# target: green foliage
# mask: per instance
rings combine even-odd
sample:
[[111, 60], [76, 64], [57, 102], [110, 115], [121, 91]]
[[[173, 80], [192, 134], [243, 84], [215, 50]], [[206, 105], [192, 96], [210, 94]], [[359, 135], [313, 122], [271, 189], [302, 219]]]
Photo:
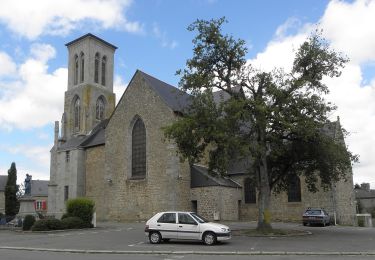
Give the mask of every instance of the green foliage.
[[364, 217], [358, 217], [358, 226], [360, 227], [364, 227], [365, 225], [365, 221]]
[[61, 221], [64, 227], [64, 229], [73, 229], [90, 228], [91, 226], [91, 225], [85, 222], [81, 219], [78, 217], [67, 217], [61, 220]]
[[66, 204], [66, 211], [68, 216], [73, 217], [77, 217], [81, 219], [86, 223], [91, 223], [94, 211], [95, 204], [94, 203], [91, 199], [85, 198], [76, 198], [74, 199], [69, 199]]
[[39, 220], [35, 222], [31, 229], [33, 231], [40, 231], [57, 230], [63, 230], [64, 228], [64, 226], [60, 220], [51, 218], [47, 218], [45, 219]]
[[62, 220], [66, 218], [71, 217], [68, 213], [64, 213], [61, 218], [61, 220]]
[[17, 172], [15, 163], [14, 162], [11, 164], [11, 168], [8, 171], [8, 177], [7, 182], [5, 188], [5, 214], [8, 216], [14, 216], [18, 213], [19, 207], [19, 202], [17, 198], [18, 187], [16, 183], [17, 181]]
[[[329, 48], [328, 44], [321, 36], [321, 32], [315, 31], [300, 47], [296, 53], [292, 69], [289, 73], [277, 68], [270, 72], [258, 71], [246, 62], [247, 49], [244, 41], [222, 33], [222, 26], [225, 22], [225, 18], [210, 21], [198, 20], [188, 27], [188, 31], [196, 31], [197, 34], [193, 41], [194, 56], [186, 61], [186, 69], [177, 71], [181, 78], [179, 87], [193, 96], [189, 109], [173, 124], [164, 128], [166, 138], [173, 140], [177, 143], [181, 157], [192, 163], [208, 159], [210, 172], [225, 174], [230, 161], [234, 159], [245, 159], [252, 162], [248, 172], [258, 185], [260, 196], [259, 211], [260, 223], [264, 221], [269, 206], [270, 190], [277, 192], [287, 189], [289, 181], [294, 176], [305, 175], [309, 191], [316, 191], [319, 178], [324, 188], [328, 189], [332, 183], [345, 177], [351, 170], [351, 164], [359, 159], [349, 152], [344, 143], [345, 130], [341, 126], [339, 120], [333, 123], [328, 120], [329, 115], [336, 109], [335, 105], [325, 102], [324, 95], [330, 92], [321, 80], [325, 77], [336, 77], [340, 75], [340, 70], [348, 60]], [[212, 93], [217, 89], [224, 93], [219, 98]]]
[[34, 216], [32, 215], [26, 215], [23, 221], [22, 229], [25, 231], [30, 230], [31, 228], [34, 224], [36, 220]]

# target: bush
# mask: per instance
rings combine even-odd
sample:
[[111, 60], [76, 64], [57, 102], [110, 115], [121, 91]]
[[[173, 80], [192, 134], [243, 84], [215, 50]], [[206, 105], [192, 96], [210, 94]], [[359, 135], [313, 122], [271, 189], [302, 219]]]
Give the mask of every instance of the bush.
[[64, 213], [61, 218], [61, 220], [66, 219], [64, 218], [73, 217], [68, 214], [68, 213]]
[[25, 231], [28, 230], [32, 229], [31, 228], [34, 224], [36, 220], [34, 216], [32, 215], [26, 215], [23, 221], [22, 229]]
[[89, 224], [85, 222], [81, 219], [77, 217], [67, 217], [61, 220], [61, 221], [65, 229], [74, 229], [89, 228], [90, 226]]
[[41, 231], [56, 230], [60, 230], [64, 229], [64, 227], [61, 221], [57, 219], [53, 219], [51, 218], [49, 219], [44, 219], [36, 221], [32, 227], [32, 231]]
[[67, 201], [66, 206], [67, 215], [73, 217], [77, 217], [84, 221], [85, 223], [90, 224], [92, 220], [94, 211], [94, 206], [95, 206], [94, 202], [90, 199], [86, 198], [77, 198], [75, 199], [71, 199]]

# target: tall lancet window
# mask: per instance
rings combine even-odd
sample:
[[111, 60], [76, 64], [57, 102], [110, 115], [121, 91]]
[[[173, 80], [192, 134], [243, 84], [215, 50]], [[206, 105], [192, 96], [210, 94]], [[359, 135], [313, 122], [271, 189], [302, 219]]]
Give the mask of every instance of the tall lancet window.
[[76, 97], [74, 103], [74, 108], [73, 106], [74, 112], [74, 132], [78, 132], [80, 129], [80, 98], [78, 97]]
[[288, 202], [301, 202], [301, 189], [300, 178], [297, 176], [293, 176], [290, 180], [288, 187]]
[[103, 56], [102, 61], [102, 69], [101, 74], [102, 72], [101, 78], [102, 83], [101, 81], [101, 83], [104, 87], [106, 84], [106, 66], [107, 60], [106, 56]]
[[80, 73], [80, 82], [82, 83], [84, 80], [84, 62], [85, 64], [84, 59], [85, 61], [84, 53], [81, 52], [80, 57], [81, 64]]
[[146, 174], [146, 131], [145, 126], [141, 118], [138, 118], [135, 123], [133, 127], [132, 134], [132, 172], [131, 177], [134, 178], [145, 178]]
[[95, 83], [99, 83], [99, 67], [100, 57], [99, 53], [96, 53], [95, 56], [95, 68], [94, 79]]
[[244, 182], [245, 202], [245, 203], [249, 204], [254, 203], [256, 203], [256, 190], [254, 180], [253, 182], [250, 178], [246, 178]]
[[74, 60], [74, 85], [77, 85], [78, 84], [78, 80], [79, 64], [78, 55], [75, 55]]
[[105, 105], [104, 98], [105, 97], [101, 96], [97, 99], [96, 106], [96, 119], [101, 120], [105, 119], [104, 118], [105, 112]]

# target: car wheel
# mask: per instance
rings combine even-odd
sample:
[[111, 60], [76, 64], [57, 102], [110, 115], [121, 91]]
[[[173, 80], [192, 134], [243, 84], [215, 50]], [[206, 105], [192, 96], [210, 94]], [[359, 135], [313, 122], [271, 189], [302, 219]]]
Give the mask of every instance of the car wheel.
[[155, 232], [150, 232], [149, 235], [149, 239], [150, 243], [155, 244], [160, 243], [162, 239], [161, 234], [158, 232], [153, 231]]
[[217, 242], [217, 238], [215, 234], [212, 232], [206, 232], [203, 236], [203, 242], [207, 245], [213, 245]]

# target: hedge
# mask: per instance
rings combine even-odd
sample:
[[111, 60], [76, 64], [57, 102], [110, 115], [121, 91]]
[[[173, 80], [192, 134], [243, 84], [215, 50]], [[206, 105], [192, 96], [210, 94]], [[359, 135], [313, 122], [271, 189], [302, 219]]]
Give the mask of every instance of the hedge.
[[86, 223], [90, 224], [92, 220], [93, 216], [95, 203], [90, 199], [86, 198], [76, 198], [74, 199], [69, 199], [66, 204], [66, 212], [67, 216], [72, 217], [77, 217], [84, 221]]
[[91, 227], [90, 224], [86, 223], [81, 219], [77, 217], [67, 217], [63, 219], [62, 218], [61, 223], [62, 223], [64, 228], [67, 229], [76, 229], [87, 228]]
[[63, 230], [64, 228], [64, 227], [61, 221], [57, 219], [49, 218], [51, 219], [42, 219], [35, 222], [31, 229], [33, 231], [40, 231], [57, 230]]
[[34, 224], [36, 220], [34, 216], [32, 215], [26, 215], [23, 221], [22, 228], [25, 231], [32, 229], [31, 228]]

